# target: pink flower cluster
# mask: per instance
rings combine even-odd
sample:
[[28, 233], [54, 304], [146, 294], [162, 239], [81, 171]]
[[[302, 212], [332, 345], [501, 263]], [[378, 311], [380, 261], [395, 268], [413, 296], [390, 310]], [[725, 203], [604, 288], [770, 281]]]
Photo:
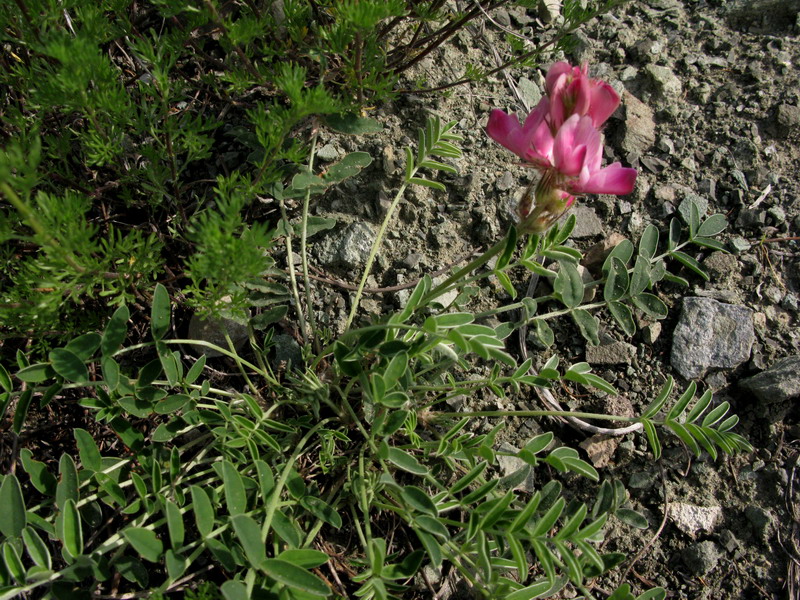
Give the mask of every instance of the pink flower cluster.
[[616, 109], [620, 101], [618, 94], [605, 82], [589, 79], [587, 66], [573, 67], [565, 62], [558, 62], [551, 67], [546, 76], [546, 94], [521, 125], [517, 117], [496, 109], [492, 111], [487, 127], [487, 135], [542, 173], [532, 198], [527, 193], [518, 207], [521, 220], [520, 227], [521, 231], [536, 233], [546, 230], [573, 204], [576, 194], [605, 194], [622, 195], [630, 193], [633, 189], [637, 174], [635, 169], [624, 168], [618, 162], [601, 169], [604, 138], [599, 129]]

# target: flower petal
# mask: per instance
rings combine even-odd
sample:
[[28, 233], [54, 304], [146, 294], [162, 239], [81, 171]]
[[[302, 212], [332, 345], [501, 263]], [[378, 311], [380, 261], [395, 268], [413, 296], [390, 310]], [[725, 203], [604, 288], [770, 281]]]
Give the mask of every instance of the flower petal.
[[585, 184], [581, 186], [579, 193], [625, 195], [631, 193], [634, 187], [637, 175], [637, 171], [632, 168], [624, 168], [617, 162], [591, 174]]
[[595, 127], [599, 127], [614, 113], [620, 102], [619, 96], [613, 88], [607, 83], [600, 81], [593, 81], [591, 86], [589, 110], [586, 114], [590, 116]]
[[489, 120], [486, 127], [487, 134], [494, 140], [515, 154], [524, 159], [526, 151], [530, 145], [530, 138], [523, 129], [516, 115], [511, 115], [507, 114], [501, 110], [496, 109], [491, 112]]

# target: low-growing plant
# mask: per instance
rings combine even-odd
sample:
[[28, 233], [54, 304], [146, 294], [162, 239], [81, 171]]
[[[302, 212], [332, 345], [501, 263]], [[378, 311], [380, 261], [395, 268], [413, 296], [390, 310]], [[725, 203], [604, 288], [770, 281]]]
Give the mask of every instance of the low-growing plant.
[[[640, 425], [655, 456], [661, 453], [660, 431], [670, 431], [695, 454], [749, 450], [749, 444], [732, 430], [737, 421], [727, 402], [715, 404], [709, 391], [697, 398], [694, 383], [673, 401], [671, 378], [638, 418], [559, 410], [457, 411], [443, 408], [449, 398], [487, 394], [510, 397], [525, 389], [549, 389], [566, 381], [606, 394], [616, 390], [582, 362], [560, 369], [555, 353], [537, 370], [533, 358], [518, 361], [506, 345], [510, 335], [532, 325], [545, 347], [553, 344], [549, 320], [569, 314], [588, 343], [597, 343], [598, 311], [606, 310], [628, 335], [635, 332], [635, 310], [658, 320], [667, 314], [655, 286], [684, 279], [668, 270], [677, 264], [705, 275], [686, 249], [690, 243], [716, 247], [712, 237], [725, 227], [724, 217], [703, 218], [690, 202], [687, 238], [679, 221], [671, 222], [665, 246], [655, 225], [647, 228], [638, 243], [623, 242], [611, 252], [594, 281], [586, 283], [576, 271], [583, 254], [567, 244], [575, 216], [523, 238], [515, 226], [494, 246], [436, 284], [428, 275], [421, 278], [401, 309], [352, 327], [334, 339], [318, 339], [310, 299], [300, 296], [300, 282], [308, 286], [305, 238], [313, 227], [307, 216], [308, 198], [348, 172], [316, 175], [312, 161], [280, 195], [305, 197], [301, 224], [293, 223], [287, 213], [278, 228], [288, 249], [300, 234], [300, 274], [292, 271], [285, 288], [273, 289], [267, 281], [231, 281], [243, 289], [273, 295], [268, 314], [291, 294], [305, 341], [303, 364], [278, 372], [271, 361], [272, 334], [249, 327], [249, 347], [244, 351], [171, 335], [172, 300], [163, 284], [154, 286], [148, 341], [129, 343], [130, 309], [122, 303], [101, 331], [81, 334], [32, 365], [20, 354], [13, 369], [0, 368], [0, 415], [13, 406], [13, 431], [21, 434], [30, 404], [75, 395], [92, 416], [92, 430], [106, 428], [119, 438], [125, 452], [105, 452], [86, 428], [74, 429], [77, 457], [61, 454], [57, 472], [23, 448], [17, 473], [7, 473], [0, 484], [0, 599], [41, 590], [55, 598], [89, 595], [122, 598], [175, 593], [212, 583], [224, 599], [398, 598], [429, 597], [422, 568], [453, 570], [477, 597], [522, 600], [552, 596], [569, 584], [586, 599], [594, 597], [587, 583], [619, 566], [627, 557], [599, 549], [608, 522], [616, 519], [645, 528], [648, 521], [634, 510], [621, 483], [606, 479], [573, 448], [558, 443], [552, 431], [536, 435], [515, 453], [498, 450], [497, 437], [512, 417], [564, 416]], [[394, 211], [409, 185], [440, 187], [432, 172], [453, 170], [447, 159], [460, 156], [453, 124], [430, 119], [419, 135], [416, 149], [407, 149], [405, 179], [387, 212], [354, 300], [348, 324], [356, 323], [361, 292]], [[441, 306], [442, 297], [496, 280], [513, 298], [519, 274], [549, 278], [553, 291], [479, 313]], [[213, 348], [236, 372], [222, 383], [204, 355], [190, 359], [185, 348]], [[218, 219], [236, 235], [267, 235], [263, 230], [244, 230], [224, 203], [197, 228]], [[498, 457], [511, 454], [525, 465], [506, 477], [498, 474]], [[578, 478], [598, 484], [585, 498], [564, 484]], [[516, 489], [534, 470], [541, 482], [532, 493]], [[620, 581], [611, 599], [634, 599], [630, 584]], [[665, 591], [657, 587], [637, 595], [637, 600], [664, 599]], [[342, 161], [356, 169], [368, 161], [362, 155]], [[484, 317], [509, 316], [500, 326], [485, 325]], [[587, 299], [593, 289], [603, 298]]]
[[[90, 315], [107, 318], [115, 306], [151, 297], [156, 280], [172, 279], [191, 291], [191, 304], [203, 313], [244, 312], [242, 282], [259, 278], [272, 266], [236, 249], [248, 244], [268, 248], [272, 242], [264, 236], [276, 224], [256, 198], [273, 198], [275, 189], [302, 171], [310, 152], [306, 130], [325, 116], [327, 126], [353, 132], [362, 131], [357, 118], [345, 118], [400, 94], [398, 81], [477, 19], [515, 1], [480, 0], [460, 12], [442, 0], [347, 0], [219, 1], [154, 0], [150, 2], [71, 0], [63, 4], [46, 0], [21, 0], [0, 5], [0, 87], [3, 91], [0, 114], [0, 255], [4, 271], [0, 283], [0, 319], [5, 337], [36, 337], [43, 348], [67, 338], [72, 328], [100, 327]], [[616, 0], [566, 1], [561, 22], [509, 47], [503, 68], [539, 60], [544, 49], [565, 47], [572, 33], [592, 17], [613, 7]], [[477, 80], [490, 73], [472, 64], [444, 87]], [[230, 281], [213, 268], [234, 259]], [[224, 222], [228, 237], [213, 234], [213, 224]]]

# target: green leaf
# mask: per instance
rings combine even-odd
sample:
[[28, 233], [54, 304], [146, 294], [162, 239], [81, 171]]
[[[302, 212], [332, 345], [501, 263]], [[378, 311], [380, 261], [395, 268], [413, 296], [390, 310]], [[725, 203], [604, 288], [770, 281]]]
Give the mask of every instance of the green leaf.
[[467, 488], [476, 478], [482, 474], [484, 470], [488, 467], [488, 463], [484, 462], [480, 462], [473, 467], [470, 471], [455, 483], [449, 490], [451, 494], [455, 494]]
[[641, 237], [639, 245], [639, 255], [649, 260], [653, 258], [657, 252], [659, 237], [659, 231], [653, 224], [647, 226]]
[[432, 516], [438, 516], [438, 509], [427, 493], [418, 487], [414, 486], [406, 486], [400, 489], [400, 494], [403, 500], [411, 507], [424, 514], [428, 514]]
[[159, 400], [153, 408], [155, 413], [163, 415], [175, 412], [187, 405], [192, 400], [187, 394], [174, 394]]
[[713, 395], [711, 390], [706, 390], [706, 392], [699, 398], [687, 415], [685, 421], [689, 423], [695, 422], [706, 409], [710, 403]]
[[231, 518], [234, 530], [240, 542], [250, 564], [254, 568], [258, 568], [266, 558], [265, 545], [261, 538], [261, 526], [250, 516], [243, 514], [239, 514]]
[[689, 448], [698, 458], [701, 453], [700, 446], [692, 435], [683, 424], [673, 421], [667, 420], [666, 424]]
[[155, 341], [161, 340], [166, 334], [170, 325], [170, 314], [171, 308], [169, 294], [164, 286], [160, 283], [155, 286], [153, 296], [151, 314], [151, 333]]
[[414, 531], [422, 544], [426, 552], [431, 565], [435, 568], [441, 567], [443, 558], [441, 546], [434, 536], [428, 533], [423, 531], [419, 528], [415, 528]]
[[82, 466], [86, 469], [93, 472], [100, 472], [103, 468], [101, 454], [92, 436], [86, 431], [80, 428], [75, 428], [73, 432], [77, 445]]
[[205, 366], [206, 360], [206, 356], [204, 353], [192, 366], [189, 370], [186, 376], [185, 381], [186, 384], [191, 384], [195, 382], [202, 372]]
[[28, 413], [33, 395], [33, 389], [31, 386], [20, 394], [14, 414], [12, 428], [15, 434], [19, 435], [21, 432]]
[[48, 547], [33, 527], [28, 526], [22, 531], [23, 540], [28, 553], [32, 560], [39, 566], [49, 570], [52, 566], [52, 560]]
[[301, 533], [293, 520], [286, 516], [281, 510], [277, 510], [273, 515], [272, 526], [273, 531], [284, 541], [288, 543], [290, 547], [298, 548], [302, 543]]
[[661, 409], [670, 395], [674, 385], [674, 381], [671, 375], [669, 376], [659, 392], [658, 396], [649, 404], [642, 414], [642, 418], [653, 418]]
[[288, 312], [288, 305], [279, 305], [253, 316], [250, 320], [250, 322], [253, 328], [260, 331], [277, 322], [284, 318]]
[[680, 222], [677, 218], [673, 218], [670, 223], [669, 233], [668, 240], [668, 251], [670, 252], [674, 251], [676, 247], [680, 244], [681, 234], [682, 228]]
[[309, 549], [289, 549], [280, 553], [276, 558], [286, 561], [306, 569], [316, 568], [326, 563], [331, 558], [325, 553], [317, 550]]
[[581, 276], [573, 263], [566, 261], [559, 261], [560, 268], [555, 279], [553, 284], [554, 290], [559, 296], [564, 304], [569, 308], [574, 308], [580, 304], [584, 295], [584, 285]]
[[240, 581], [230, 580], [223, 583], [220, 588], [222, 595], [225, 600], [250, 600], [250, 596], [246, 585]]
[[517, 297], [517, 292], [513, 285], [510, 278], [506, 272], [496, 270], [492, 272], [498, 280], [501, 285], [513, 300]]
[[89, 360], [94, 353], [100, 346], [101, 342], [101, 338], [100, 334], [94, 332], [90, 332], [75, 338], [65, 345], [65, 349], [71, 352], [83, 361]]
[[163, 555], [163, 544], [153, 530], [142, 527], [128, 527], [122, 531], [123, 535], [131, 545], [140, 555], [144, 559], [155, 563], [160, 562]]
[[[13, 387], [10, 375], [6, 368], [0, 364], [0, 385], [6, 392], [10, 393], [13, 391]], [[2, 418], [2, 414], [0, 412], [0, 418]]]
[[583, 336], [591, 345], [595, 346], [599, 345], [599, 323], [597, 319], [587, 311], [583, 309], [574, 309], [570, 314], [578, 326], [580, 331]]
[[659, 459], [661, 455], [661, 445], [654, 423], [649, 419], [643, 417], [640, 421], [642, 425], [655, 459]]
[[174, 549], [180, 548], [184, 544], [185, 531], [183, 517], [181, 512], [177, 505], [169, 499], [165, 499], [164, 504], [164, 511], [166, 516], [171, 547]]
[[636, 258], [628, 292], [633, 297], [640, 295], [647, 288], [650, 282], [649, 260], [641, 255]]
[[53, 370], [65, 379], [79, 383], [83, 383], [89, 381], [89, 371], [83, 361], [70, 351], [64, 348], [56, 348], [50, 351], [48, 358], [53, 366]]
[[324, 118], [326, 125], [332, 129], [341, 133], [355, 135], [359, 135], [379, 132], [383, 130], [383, 125], [374, 119], [366, 117], [361, 117], [353, 113], [341, 113], [333, 115], [326, 115]]
[[553, 528], [556, 522], [563, 512], [565, 505], [565, 501], [563, 497], [559, 497], [546, 513], [537, 521], [534, 527], [530, 532], [531, 537], [536, 538], [544, 535]]
[[27, 524], [26, 509], [21, 487], [16, 477], [13, 473], [5, 476], [0, 485], [0, 526], [0, 532], [7, 538], [14, 538], [19, 537]]
[[245, 512], [247, 508], [247, 499], [243, 480], [241, 475], [232, 463], [225, 459], [222, 463], [222, 476], [227, 509], [230, 515], [237, 515]]
[[672, 420], [678, 418], [685, 410], [689, 403], [693, 398], [696, 392], [697, 387], [696, 382], [692, 381], [669, 412], [667, 416], [667, 420]]
[[544, 319], [537, 319], [533, 321], [536, 334], [542, 344], [547, 347], [552, 346], [555, 340], [553, 331]]
[[390, 447], [388, 453], [388, 461], [392, 463], [399, 468], [405, 471], [418, 475], [426, 475], [428, 472], [428, 468], [422, 465], [411, 455], [401, 449]]
[[[26, 575], [24, 567], [15, 545], [10, 542], [5, 542], [2, 546], [2, 553], [5, 566], [14, 579], [21, 584], [26, 582]], [[4, 597], [10, 598], [18, 597], [16, 590], [12, 587], [10, 595]]]
[[517, 245], [517, 233], [516, 228], [512, 226], [509, 230], [506, 240], [506, 245], [503, 252], [497, 260], [494, 270], [501, 271], [509, 264]]
[[715, 239], [702, 237], [696, 237], [691, 241], [697, 245], [714, 250], [721, 251], [725, 253], [729, 253], [725, 245], [725, 244]]
[[724, 215], [720, 214], [714, 214], [710, 216], [698, 227], [696, 235], [700, 237], [712, 237], [722, 232], [727, 227], [728, 223]]
[[278, 582], [291, 588], [314, 596], [325, 597], [329, 596], [331, 592], [330, 588], [319, 578], [305, 569], [286, 561], [279, 559], [265, 559], [260, 566], [261, 570], [268, 576]]
[[697, 260], [682, 251], [675, 250], [670, 255], [686, 267], [698, 274], [705, 280], [709, 282], [710, 278], [708, 275], [702, 268]]
[[43, 494], [49, 496], [54, 496], [56, 491], [57, 481], [53, 474], [49, 471], [45, 463], [34, 460], [32, 452], [29, 449], [25, 448], [20, 451], [21, 461], [24, 469], [29, 476], [31, 482], [38, 491]]
[[615, 258], [622, 262], [624, 266], [627, 264], [633, 255], [634, 251], [634, 245], [629, 240], [625, 239], [615, 246], [609, 254], [603, 264], [602, 270], [606, 272], [610, 269], [611, 265]]
[[727, 413], [730, 407], [729, 402], [725, 401], [710, 411], [704, 418], [701, 424], [704, 427], [711, 427], [720, 421]]
[[48, 363], [34, 363], [23, 368], [16, 373], [16, 376], [19, 380], [30, 383], [39, 383], [53, 377], [55, 373], [52, 366]]
[[636, 326], [632, 312], [628, 306], [618, 301], [609, 301], [607, 305], [612, 316], [628, 336], [633, 336], [636, 332]]
[[56, 504], [61, 510], [65, 510], [67, 499], [77, 503], [79, 497], [78, 492], [78, 472], [74, 461], [70, 455], [65, 453], [61, 457], [59, 463], [59, 470], [60, 478], [56, 490]]
[[637, 597], [636, 600], [665, 600], [667, 594], [665, 589], [659, 587], [653, 588], [645, 592]]
[[190, 489], [195, 520], [198, 531], [203, 538], [207, 537], [214, 528], [215, 515], [213, 507], [206, 491], [197, 485], [192, 485]]
[[619, 508], [614, 514], [624, 523], [636, 528], [644, 530], [648, 528], [649, 524], [646, 518], [642, 515], [634, 510], [623, 508]]
[[604, 288], [604, 299], [609, 302], [618, 300], [626, 295], [629, 285], [629, 277], [627, 269], [624, 263], [616, 257], [611, 257], [607, 274], [607, 279]]
[[668, 310], [665, 303], [655, 295], [647, 293], [643, 293], [636, 296], [631, 299], [632, 303], [638, 308], [644, 312], [649, 316], [656, 319], [662, 319], [666, 317], [668, 313]]
[[428, 187], [442, 191], [446, 191], [445, 187], [442, 183], [425, 179], [418, 177], [412, 177], [407, 180], [407, 184], [414, 184], [423, 186]]
[[317, 518], [337, 529], [341, 528], [342, 524], [342, 518], [336, 510], [320, 498], [312, 496], [306, 496], [300, 499], [300, 504], [307, 510]]
[[105, 356], [109, 356], [116, 352], [124, 341], [127, 335], [127, 322], [131, 316], [128, 307], [124, 305], [116, 309], [104, 330], [101, 341], [101, 353]]
[[76, 557], [82, 554], [84, 545], [81, 518], [75, 503], [72, 499], [68, 499], [65, 503], [61, 517], [58, 521], [58, 535], [63, 543], [66, 550], [72, 557]]

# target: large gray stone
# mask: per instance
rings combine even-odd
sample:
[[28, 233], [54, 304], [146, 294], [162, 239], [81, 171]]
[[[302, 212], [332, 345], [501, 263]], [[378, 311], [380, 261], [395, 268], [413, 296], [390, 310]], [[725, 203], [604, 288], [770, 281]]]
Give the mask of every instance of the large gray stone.
[[711, 540], [701, 542], [686, 549], [683, 554], [683, 558], [686, 565], [691, 572], [696, 575], [701, 576], [708, 574], [717, 566], [722, 554], [718, 546]]
[[752, 311], [745, 307], [722, 303], [709, 298], [687, 297], [683, 299], [683, 306], [679, 321], [674, 331], [671, 355], [671, 365], [686, 379], [700, 378], [710, 369], [731, 369], [748, 360], [755, 337], [753, 323]]
[[653, 110], [646, 104], [628, 92], [624, 92], [622, 100], [625, 112], [624, 131], [620, 145], [625, 152], [641, 156], [652, 147], [656, 139], [656, 127]]
[[768, 369], [752, 377], [740, 381], [739, 386], [754, 395], [764, 404], [771, 404], [785, 401], [800, 396], [800, 356], [790, 356], [778, 360]]
[[363, 222], [354, 222], [345, 226], [341, 231], [333, 233], [323, 240], [317, 247], [317, 254], [321, 263], [326, 266], [343, 266], [349, 269], [360, 269], [365, 265], [372, 245], [375, 239], [375, 234], [370, 226]]
[[602, 235], [604, 232], [602, 223], [594, 209], [583, 204], [578, 203], [572, 210], [576, 217], [576, 224], [571, 236], [573, 239], [582, 239]]

